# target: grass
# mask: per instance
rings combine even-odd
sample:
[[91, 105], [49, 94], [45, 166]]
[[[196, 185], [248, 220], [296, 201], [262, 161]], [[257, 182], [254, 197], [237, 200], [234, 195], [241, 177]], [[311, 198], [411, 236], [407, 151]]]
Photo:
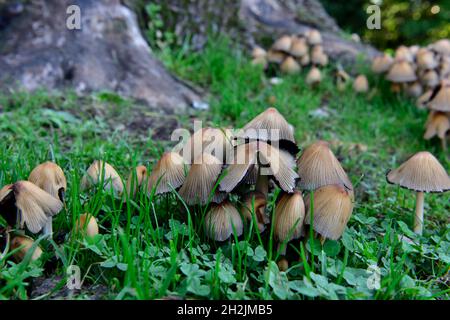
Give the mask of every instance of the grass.
[[[172, 296], [213, 299], [449, 299], [450, 231], [448, 194], [426, 194], [424, 236], [418, 237], [411, 230], [415, 197], [412, 193], [385, 183], [385, 173], [413, 153], [423, 150], [433, 152], [448, 171], [449, 160], [439, 147], [439, 141], [425, 142], [422, 137], [427, 112], [416, 109], [412, 101], [389, 93], [384, 82], [372, 77], [369, 82], [380, 84], [371, 98], [353, 93], [350, 87], [346, 92], [337, 92], [331, 79], [332, 70], [325, 70], [325, 80], [314, 90], [305, 85], [303, 76], [284, 76], [281, 85], [270, 85], [259, 68], [251, 66], [247, 55], [223, 39], [211, 42], [202, 53], [193, 53], [185, 49], [159, 52], [160, 57], [173, 72], [209, 90], [211, 111], [193, 115], [211, 125], [240, 127], [269, 106], [274, 104], [295, 128], [295, 136], [301, 148], [318, 139], [328, 140], [356, 188], [356, 202], [352, 217], [340, 241], [327, 241], [323, 246], [316, 240], [290, 242], [288, 246], [290, 264], [288, 272], [280, 272], [276, 264], [278, 257], [272, 228], [259, 236], [253, 223], [246, 225], [243, 236], [221, 244], [208, 241], [202, 226], [206, 208], [186, 207], [176, 193], [161, 197], [139, 193], [136, 198], [124, 203], [108, 190], [96, 189], [80, 192], [80, 180], [89, 164], [96, 159], [102, 159], [113, 165], [125, 179], [133, 167], [143, 163], [150, 169], [172, 142], [151, 140], [151, 130], [143, 134], [128, 130], [123, 125], [138, 106], [112, 93], [100, 93], [82, 99], [69, 92], [59, 95], [18, 93], [0, 99], [0, 186], [28, 177], [33, 167], [53, 156], [65, 172], [68, 182], [66, 208], [54, 219], [54, 229], [64, 233], [63, 238], [52, 241], [38, 239], [45, 253], [41, 261], [16, 263], [6, 258], [0, 259], [0, 298], [27, 299], [36, 280], [43, 277], [55, 279], [55, 287], [35, 298], [42, 299], [59, 296], [66, 283], [66, 271], [72, 264], [79, 267], [85, 288], [103, 287], [104, 291], [99, 299], [150, 299]], [[76, 217], [86, 212], [93, 214], [100, 222], [101, 235], [87, 240], [71, 233]], [[380, 289], [369, 289], [367, 283], [379, 275]], [[70, 297], [78, 299], [91, 297], [94, 293], [84, 290]], [[268, 209], [272, 211], [279, 189], [270, 195]], [[410, 237], [414, 244], [399, 241], [398, 234]], [[327, 117], [313, 116], [319, 108]], [[180, 123], [188, 128], [192, 125], [186, 118]]]

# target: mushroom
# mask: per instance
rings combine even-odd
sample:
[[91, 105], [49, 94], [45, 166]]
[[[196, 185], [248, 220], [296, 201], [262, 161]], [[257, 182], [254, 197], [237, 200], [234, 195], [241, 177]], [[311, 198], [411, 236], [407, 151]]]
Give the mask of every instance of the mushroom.
[[441, 39], [437, 41], [434, 43], [430, 45], [431, 49], [440, 54], [449, 56], [450, 54], [450, 40], [448, 39]]
[[415, 215], [414, 230], [416, 233], [421, 235], [423, 231], [424, 194], [430, 192], [436, 192], [440, 193], [450, 190], [450, 179], [444, 168], [434, 156], [428, 152], [425, 151], [416, 153], [396, 169], [389, 172], [386, 177], [388, 183], [399, 185], [399, 186], [404, 188], [416, 191], [416, 210]]
[[311, 62], [316, 65], [326, 66], [328, 63], [328, 57], [323, 51], [323, 49], [321, 45], [317, 45], [313, 47], [311, 54]]
[[426, 86], [430, 88], [433, 88], [439, 84], [439, 76], [435, 70], [429, 70], [425, 72], [421, 78], [422, 83]]
[[280, 64], [287, 56], [288, 55], [282, 52], [271, 49], [270, 49], [267, 54], [267, 60], [269, 63], [273, 63]]
[[[33, 169], [28, 178], [28, 182], [29, 181], [56, 198], [58, 198], [64, 203], [64, 198], [67, 187], [67, 183], [66, 178], [62, 169], [56, 164], [52, 162], [48, 161], [39, 165]], [[53, 233], [52, 224], [52, 217], [48, 217], [47, 223], [43, 230], [44, 234], [50, 235]]]
[[407, 85], [406, 90], [407, 94], [412, 97], [414, 97], [416, 98], [422, 95], [423, 89], [421, 85], [418, 81], [417, 81]]
[[424, 70], [429, 69], [433, 69], [437, 67], [438, 66], [438, 62], [435, 57], [432, 51], [429, 50], [425, 48], [421, 48], [418, 52], [416, 58], [418, 67]]
[[412, 63], [414, 60], [413, 54], [410, 52], [409, 48], [403, 45], [399, 47], [398, 47], [395, 52], [395, 60], [398, 61], [403, 60]]
[[352, 214], [353, 206], [353, 192], [350, 191], [345, 187], [339, 184], [329, 184], [321, 187], [315, 190], [313, 198], [313, 212], [311, 213], [311, 205], [310, 194], [305, 197], [305, 203], [306, 211], [305, 224], [310, 225], [311, 221], [311, 214], [313, 215], [313, 227], [314, 231], [321, 235], [322, 244], [327, 239], [337, 240], [341, 237]]
[[445, 113], [432, 111], [429, 115], [426, 124], [426, 131], [424, 135], [424, 139], [428, 140], [432, 138], [437, 135], [441, 141], [443, 151], [447, 151], [446, 140], [446, 135], [449, 130], [450, 132], [450, 119]]
[[292, 43], [292, 39], [290, 36], [286, 35], [283, 36], [274, 42], [271, 49], [277, 51], [283, 52], [285, 53], [289, 53], [291, 48]]
[[386, 54], [375, 57], [372, 63], [372, 64], [371, 68], [373, 72], [378, 74], [387, 72], [391, 67], [394, 61], [392, 57]]
[[25, 256], [27, 255], [30, 250], [34, 249], [31, 254], [31, 261], [35, 261], [39, 259], [42, 255], [42, 250], [39, 246], [35, 245], [33, 239], [27, 236], [21, 235], [15, 235], [11, 241], [11, 251], [13, 251], [13, 257], [18, 263], [24, 260]]
[[429, 109], [436, 111], [446, 112], [450, 112], [450, 80], [443, 80], [433, 91], [433, 92], [429, 100], [428, 105]]
[[306, 83], [309, 85], [314, 86], [321, 82], [321, 74], [320, 70], [316, 67], [315, 66], [311, 68], [307, 75], [306, 79]]
[[300, 72], [301, 68], [301, 67], [299, 64], [293, 57], [289, 56], [281, 63], [280, 68], [281, 72], [288, 74], [295, 74]]
[[296, 190], [290, 194], [286, 193], [282, 195], [276, 206], [275, 211], [274, 232], [275, 236], [279, 243], [279, 248], [281, 250], [281, 254], [285, 254], [286, 248], [280, 246], [282, 244], [298, 238], [302, 235], [305, 213], [305, 207], [302, 195], [300, 191]]
[[318, 141], [307, 147], [303, 152], [297, 162], [299, 177], [299, 187], [304, 190], [313, 190], [325, 185], [334, 184], [341, 184], [352, 191], [353, 187], [347, 175], [339, 162], [329, 147], [328, 141]]
[[150, 193], [155, 189], [155, 195], [171, 192], [173, 189], [177, 189], [184, 183], [185, 179], [186, 165], [184, 160], [182, 156], [177, 153], [173, 152], [166, 152], [157, 163], [153, 169], [149, 177], [148, 182], [148, 188], [147, 192]]
[[147, 169], [144, 165], [140, 165], [130, 172], [126, 185], [126, 187], [127, 193], [129, 197], [133, 197], [137, 194], [136, 193], [141, 187], [147, 176]]
[[109, 164], [104, 161], [100, 160], [95, 160], [89, 167], [86, 173], [83, 177], [81, 181], [81, 189], [82, 191], [100, 183], [103, 183], [103, 190], [108, 191], [112, 189], [118, 194], [122, 194], [124, 187], [121, 178], [115, 169]]
[[310, 55], [308, 54], [303, 55], [300, 59], [300, 62], [301, 66], [306, 66], [310, 64]]
[[353, 86], [354, 91], [358, 93], [366, 93], [369, 89], [368, 81], [365, 75], [358, 75], [354, 81]]
[[289, 53], [293, 56], [297, 58], [302, 57], [308, 53], [308, 46], [305, 38], [301, 37], [292, 37], [292, 41], [291, 46]]
[[321, 34], [318, 30], [314, 29], [313, 29], [306, 31], [306, 36], [307, 40], [310, 45], [317, 45], [322, 44], [322, 38]]
[[266, 196], [262, 192], [254, 191], [250, 191], [243, 196], [241, 201], [242, 203], [241, 211], [244, 217], [249, 221], [253, 221], [253, 215], [255, 215], [259, 231], [262, 232], [265, 230], [265, 225], [270, 222], [269, 218], [266, 216], [265, 211], [266, 203], [267, 205]]
[[86, 213], [80, 215], [76, 222], [74, 226], [74, 233], [83, 235], [85, 237], [92, 237], [98, 234], [99, 234], [99, 229], [97, 221], [95, 217], [90, 214]]
[[[32, 183], [28, 181], [18, 181], [16, 183], [4, 186], [0, 191], [0, 213], [5, 219], [9, 226], [14, 227], [17, 223], [22, 230], [26, 224], [29, 231], [35, 234], [41, 231], [48, 223], [48, 219], [60, 212], [64, 204], [61, 201]], [[44, 233], [52, 230], [44, 229]]]
[[401, 60], [395, 62], [390, 69], [386, 77], [390, 81], [396, 83], [412, 82], [417, 80], [417, 77], [411, 64], [405, 60]]
[[203, 205], [207, 204], [209, 199], [213, 202], [221, 202], [226, 195], [222, 193], [215, 193], [213, 196], [212, 193], [220, 174], [222, 170], [222, 161], [212, 155], [205, 153], [203, 153], [194, 161], [184, 182], [179, 191], [179, 195], [190, 205], [198, 204]]
[[262, 141], [254, 141], [249, 143], [238, 145], [235, 149], [234, 157], [227, 169], [227, 173], [220, 182], [220, 190], [224, 192], [230, 192], [239, 185], [250, 170], [254, 170], [255, 166], [258, 166], [258, 175], [256, 183], [256, 191], [260, 191], [265, 195], [268, 195], [269, 179], [271, 176], [282, 189], [287, 192], [292, 192], [295, 186], [295, 182], [298, 177], [297, 173], [293, 169], [295, 166], [295, 158], [290, 154], [266, 143]]
[[213, 204], [208, 212], [205, 217], [205, 227], [206, 235], [211, 239], [218, 241], [224, 241], [230, 238], [231, 235], [234, 234], [238, 237], [242, 235], [243, 231], [243, 222], [241, 217], [238, 211], [231, 202], [227, 200], [219, 204]]
[[253, 58], [257, 58], [266, 57], [267, 53], [263, 48], [257, 46], [253, 48], [252, 52], [252, 56]]

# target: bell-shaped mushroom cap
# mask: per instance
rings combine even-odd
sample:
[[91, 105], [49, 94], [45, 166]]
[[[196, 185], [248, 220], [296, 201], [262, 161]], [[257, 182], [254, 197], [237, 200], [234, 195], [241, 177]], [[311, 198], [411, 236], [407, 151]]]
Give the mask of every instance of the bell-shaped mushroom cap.
[[97, 221], [95, 217], [90, 214], [86, 213], [80, 215], [76, 222], [74, 226], [74, 231], [75, 233], [79, 233], [86, 237], [92, 237], [98, 234], [99, 234], [99, 229]]
[[81, 181], [81, 190], [89, 189], [92, 185], [96, 185], [103, 182], [103, 187], [106, 192], [112, 189], [119, 194], [123, 193], [124, 186], [122, 181], [119, 175], [115, 169], [109, 164], [101, 160], [95, 160], [90, 166], [87, 170]]
[[437, 67], [438, 66], [438, 62], [432, 51], [429, 50], [425, 48], [421, 48], [418, 52], [416, 58], [418, 67], [425, 70], [426, 69], [433, 69]]
[[28, 180], [53, 196], [60, 199], [62, 202], [64, 199], [64, 194], [67, 188], [67, 184], [65, 176], [63, 171], [58, 165], [54, 163], [49, 161], [41, 164], [34, 168], [30, 174]]
[[[10, 215], [12, 214], [8, 211], [16, 208], [14, 215], [17, 221], [16, 211], [19, 210], [19, 224], [22, 229], [25, 224], [31, 233], [38, 233], [44, 227], [47, 222], [48, 218], [53, 216], [60, 212], [63, 206], [62, 202], [45, 191], [28, 181], [19, 181], [11, 185], [4, 187], [0, 193], [2, 196], [0, 199], [0, 210], [3, 214]], [[8, 218], [8, 223], [15, 223], [12, 219]]]
[[421, 79], [423, 84], [428, 87], [432, 87], [430, 88], [437, 86], [439, 83], [439, 76], [435, 70], [427, 70], [423, 75]]
[[381, 73], [387, 72], [391, 67], [393, 62], [394, 61], [392, 57], [386, 54], [375, 57], [374, 59], [373, 59], [371, 68], [373, 72], [378, 74]]
[[347, 175], [339, 162], [329, 147], [329, 144], [325, 141], [319, 141], [312, 144], [305, 149], [297, 162], [298, 171], [300, 178], [299, 185], [302, 190], [313, 190], [325, 185], [334, 184], [341, 184], [352, 191], [353, 187]]
[[428, 90], [420, 96], [417, 100], [416, 102], [416, 106], [419, 108], [425, 108], [431, 97], [433, 92], [433, 90]]
[[308, 30], [305, 35], [306, 35], [307, 40], [310, 45], [318, 45], [322, 43], [322, 38], [321, 34], [318, 30], [312, 29], [310, 30]]
[[153, 169], [148, 181], [148, 191], [149, 193], [153, 192], [153, 188], [155, 188], [155, 195], [166, 193], [178, 188], [185, 182], [185, 171], [186, 167], [185, 162], [182, 156], [177, 153], [173, 152], [166, 152], [157, 163]]
[[266, 141], [273, 141], [286, 140], [295, 143], [294, 134], [292, 127], [289, 124], [284, 117], [280, 114], [276, 108], [271, 107], [267, 109], [263, 112], [258, 115], [243, 127], [244, 137], [247, 137], [251, 139], [258, 139]]
[[445, 192], [450, 190], [450, 179], [446, 171], [436, 158], [429, 152], [424, 151], [416, 153], [395, 170], [391, 170], [387, 175], [386, 178], [389, 183], [398, 185], [404, 188], [420, 192]]
[[266, 57], [267, 53], [264, 49], [258, 46], [255, 46], [252, 51], [252, 56], [253, 58], [257, 58]]
[[355, 92], [362, 93], [364, 93], [368, 91], [369, 87], [368, 81], [365, 75], [358, 75], [355, 80], [353, 84], [353, 88]]
[[404, 60], [396, 62], [395, 62], [390, 69], [386, 77], [389, 81], [396, 82], [396, 83], [409, 82], [416, 81], [417, 77], [411, 64]]
[[418, 81], [412, 83], [407, 86], [406, 91], [409, 96], [417, 98], [418, 97], [422, 95], [423, 91], [423, 89], [421, 85]]
[[252, 59], [251, 64], [255, 66], [262, 66], [263, 69], [267, 68], [268, 64], [268, 61], [266, 57], [257, 57]]
[[413, 55], [408, 47], [401, 45], [403, 46], [398, 47], [395, 52], [395, 60], [398, 61], [402, 61], [413, 62], [414, 58]]
[[274, 42], [271, 49], [278, 51], [281, 51], [289, 54], [292, 43], [292, 39], [291, 36], [285, 35], [283, 36]]
[[308, 73], [306, 79], [306, 83], [309, 85], [313, 85], [319, 83], [321, 80], [321, 74], [320, 70], [316, 67], [312, 67]]
[[428, 103], [428, 106], [431, 110], [445, 112], [449, 112], [450, 110], [450, 81], [444, 80], [443, 80], [440, 85], [435, 88], [432, 94]]
[[135, 196], [136, 193], [142, 185], [147, 176], [147, 169], [144, 165], [139, 165], [134, 169], [130, 172], [126, 185], [127, 194], [132, 197]]
[[281, 72], [288, 74], [295, 74], [300, 72], [301, 68], [301, 67], [299, 64], [293, 57], [289, 56], [281, 63], [280, 68]]
[[301, 66], [306, 66], [310, 64], [310, 55], [308, 54], [303, 55], [300, 59], [300, 62]]
[[230, 138], [224, 130], [216, 128], [207, 127], [197, 130], [188, 140], [184, 146], [181, 152], [186, 163], [193, 163], [195, 158], [202, 159], [198, 157], [203, 153], [207, 153], [213, 155], [219, 159], [219, 160], [224, 161], [228, 150], [232, 147]]
[[290, 51], [289, 51], [292, 56], [297, 57], [301, 57], [307, 54], [308, 52], [308, 46], [305, 38], [301, 37], [302, 38], [297, 37], [293, 37], [292, 40]]
[[[353, 208], [353, 193], [345, 188], [344, 186], [336, 184], [323, 186], [314, 191], [313, 202], [314, 211], [313, 212], [313, 229], [322, 236], [329, 239], [336, 240], [341, 237], [351, 216]], [[309, 225], [311, 218], [311, 202], [310, 195], [305, 196], [305, 203], [306, 211], [305, 224]]]
[[450, 40], [448, 39], [441, 39], [430, 45], [431, 49], [443, 55], [450, 55]]
[[276, 239], [280, 242], [288, 241], [299, 238], [301, 236], [304, 223], [305, 213], [305, 207], [302, 195], [300, 191], [295, 191], [291, 194], [286, 193], [282, 195], [276, 206], [275, 211], [274, 231]]
[[266, 57], [268, 62], [270, 63], [274, 63], [279, 64], [286, 58], [287, 54], [283, 52], [270, 49], [268, 52]]
[[298, 176], [294, 170], [295, 164], [294, 157], [288, 153], [278, 149], [262, 141], [254, 141], [246, 144], [238, 145], [235, 149], [234, 157], [231, 161], [226, 174], [220, 183], [220, 190], [226, 192], [230, 192], [237, 186], [238, 186], [247, 174], [249, 170], [252, 170], [256, 164], [263, 168], [264, 172], [259, 174], [269, 175], [273, 177], [276, 183], [286, 192], [292, 192], [295, 186], [295, 182]]
[[241, 217], [237, 209], [229, 201], [225, 201], [219, 204], [212, 205], [211, 208], [205, 217], [205, 227], [206, 235], [210, 238], [216, 241], [224, 241], [228, 239], [234, 232], [237, 237], [241, 236], [243, 232], [243, 222]]
[[[15, 235], [11, 241], [11, 251], [18, 250], [12, 255], [17, 262], [21, 262], [29, 251], [32, 250], [34, 243], [33, 239], [27, 236], [19, 235]], [[32, 253], [31, 257], [31, 261], [35, 261], [39, 259], [43, 253], [41, 248], [36, 245]]]
[[265, 224], [271, 222], [265, 213], [265, 208], [267, 203], [265, 195], [261, 192], [257, 191], [250, 191], [243, 196], [241, 201], [242, 203], [242, 212], [245, 218], [249, 221], [253, 221], [253, 212], [255, 216], [258, 224], [259, 231], [262, 232], [265, 228]]
[[[189, 173], [179, 191], [180, 196], [190, 205], [199, 204], [206, 205], [212, 193], [222, 169], [222, 161], [212, 155], [205, 153], [196, 158], [190, 169]], [[223, 200], [223, 196], [221, 195], [219, 200], [216, 195], [213, 195], [211, 201], [215, 202], [218, 201]]]
[[445, 139], [447, 133], [450, 129], [450, 119], [445, 113], [441, 112], [436, 112], [432, 111], [429, 115], [426, 124], [426, 131], [424, 135], [424, 139], [428, 140], [432, 138], [437, 135], [441, 139]]

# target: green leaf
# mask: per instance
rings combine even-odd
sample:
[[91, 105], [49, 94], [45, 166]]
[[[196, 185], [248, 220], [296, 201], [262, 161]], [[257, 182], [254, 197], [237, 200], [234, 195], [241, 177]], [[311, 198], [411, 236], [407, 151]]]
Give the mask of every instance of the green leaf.
[[253, 257], [254, 260], [258, 262], [264, 261], [265, 257], [266, 259], [267, 254], [265, 250], [262, 246], [257, 246], [259, 247], [256, 247]]
[[332, 257], [334, 257], [338, 255], [341, 249], [341, 246], [339, 242], [334, 240], [327, 240], [324, 245], [323, 248], [323, 249], [327, 256]]

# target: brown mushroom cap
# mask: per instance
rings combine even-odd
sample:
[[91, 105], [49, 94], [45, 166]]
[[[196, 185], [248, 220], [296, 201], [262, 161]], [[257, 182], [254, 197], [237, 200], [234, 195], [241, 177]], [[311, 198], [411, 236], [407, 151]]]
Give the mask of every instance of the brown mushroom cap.
[[282, 52], [289, 53], [292, 44], [292, 40], [291, 36], [285, 35], [275, 41], [271, 49]]
[[438, 85], [439, 83], [439, 76], [435, 70], [429, 70], [425, 72], [421, 78], [423, 84], [428, 87], [434, 87]]
[[300, 72], [301, 68], [300, 64], [293, 58], [293, 57], [289, 56], [281, 63], [280, 68], [281, 72], [288, 74], [295, 74]]
[[[11, 185], [5, 186], [0, 193], [2, 197], [0, 199], [0, 211], [10, 225], [14, 225], [17, 218], [17, 209], [20, 213], [19, 218], [19, 224], [22, 229], [26, 225], [30, 232], [37, 233], [44, 227], [47, 222], [48, 218], [54, 216], [62, 210], [63, 204], [59, 199], [54, 197], [29, 181], [19, 181]], [[14, 209], [14, 213], [10, 211]]]
[[389, 183], [398, 185], [404, 188], [420, 192], [445, 192], [450, 190], [450, 179], [446, 171], [436, 158], [429, 152], [424, 151], [416, 153], [396, 169], [388, 172], [386, 178]]
[[53, 196], [60, 199], [62, 202], [64, 199], [64, 194], [67, 188], [67, 182], [63, 171], [58, 165], [54, 163], [49, 161], [41, 164], [34, 168], [30, 174], [28, 180]]
[[417, 77], [411, 64], [404, 60], [396, 62], [395, 62], [390, 69], [386, 77], [388, 80], [396, 83], [409, 82], [416, 81]]
[[384, 54], [385, 55], [376, 56], [372, 62], [372, 64], [371, 68], [373, 72], [378, 74], [381, 73], [387, 72], [391, 67], [394, 60], [391, 56]]
[[431, 49], [443, 55], [450, 55], [450, 40], [448, 39], [441, 39], [430, 45]]
[[422, 95], [423, 91], [421, 84], [417, 81], [408, 85], [406, 89], [407, 94], [412, 97], [416, 97], [416, 98]]
[[437, 67], [438, 66], [438, 62], [433, 53], [433, 52], [425, 48], [421, 48], [418, 52], [416, 58], [418, 67], [422, 69], [433, 69]]
[[266, 57], [268, 62], [270, 63], [274, 63], [279, 64], [286, 58], [287, 54], [283, 52], [270, 49], [268, 52]]
[[432, 94], [428, 103], [428, 106], [431, 110], [445, 112], [449, 112], [450, 110], [450, 81], [442, 81], [440, 85], [436, 87]]
[[243, 222], [241, 217], [238, 211], [233, 204], [228, 201], [224, 201], [223, 203], [217, 204], [212, 205], [211, 208], [205, 217], [205, 230], [208, 237], [216, 241], [224, 241], [228, 239], [235, 231], [237, 237], [241, 236], [243, 231]]
[[[353, 194], [342, 185], [333, 184], [329, 185], [323, 186], [314, 191], [313, 202], [314, 207], [313, 216], [313, 229], [322, 236], [329, 239], [336, 240], [341, 237], [351, 216], [353, 208]], [[310, 195], [305, 196], [305, 203], [306, 211], [305, 224], [309, 225], [311, 220]]]
[[325, 185], [332, 184], [342, 184], [347, 188], [352, 190], [353, 187], [347, 175], [339, 162], [329, 147], [328, 141], [319, 141], [312, 144], [305, 149], [297, 162], [299, 176], [300, 178], [299, 185], [302, 190], [313, 190]]
[[426, 124], [426, 131], [424, 135], [424, 139], [428, 140], [432, 138], [437, 135], [441, 139], [445, 139], [448, 131], [450, 131], [450, 119], [445, 113], [441, 112], [436, 112], [432, 111], [429, 115]]
[[313, 85], [318, 83], [321, 82], [321, 74], [320, 70], [316, 67], [312, 67], [308, 73], [306, 79], [306, 83], [309, 85]]
[[358, 75], [355, 80], [353, 84], [353, 88], [355, 92], [362, 93], [364, 93], [368, 91], [369, 90], [369, 86], [368, 81], [365, 75]]
[[306, 66], [310, 64], [310, 55], [308, 54], [303, 55], [300, 59], [300, 62], [301, 66]]
[[[219, 177], [222, 170], [222, 161], [212, 155], [204, 153], [195, 159], [194, 163], [191, 167], [189, 172], [184, 182], [179, 191], [180, 196], [190, 205], [198, 204], [205, 205], [208, 201]], [[223, 194], [221, 195], [216, 195], [212, 196], [212, 202], [215, 202], [223, 200]]]
[[[13, 254], [14, 258], [17, 262], [22, 262], [25, 257], [27, 253], [31, 250], [34, 244], [34, 243], [33, 239], [27, 236], [19, 235], [15, 235], [11, 241], [11, 251], [15, 250], [19, 250]], [[32, 253], [31, 257], [31, 261], [35, 261], [39, 259], [43, 253], [42, 250], [39, 246], [35, 246], [34, 252]]]
[[126, 184], [126, 189], [129, 196], [133, 197], [142, 185], [147, 176], [147, 169], [144, 165], [140, 165], [135, 168], [135, 169], [131, 171]]
[[302, 234], [305, 215], [305, 206], [301, 192], [296, 190], [291, 194], [283, 194], [276, 206], [275, 211], [274, 231], [276, 239], [280, 242], [288, 241], [299, 238]]
[[154, 187], [156, 195], [170, 192], [174, 189], [178, 188], [184, 183], [185, 179], [185, 171], [187, 167], [184, 160], [182, 156], [177, 153], [173, 152], [165, 152], [153, 169], [151, 174], [148, 180], [148, 192], [151, 193]]
[[82, 179], [80, 186], [81, 190], [85, 190], [93, 185], [96, 185], [103, 182], [104, 186], [103, 187], [105, 191], [109, 191], [111, 188], [120, 195], [123, 192], [124, 186], [122, 181], [119, 175], [115, 169], [109, 164], [101, 160], [95, 160], [90, 166], [85, 174]]
[[95, 217], [87, 213], [85, 213], [80, 215], [75, 224], [74, 229], [75, 233], [81, 233], [83, 236], [92, 237], [98, 234], [99, 234], [99, 229], [97, 221]]
[[266, 50], [263, 49], [263, 48], [256, 46], [255, 46], [252, 51], [252, 57], [255, 58], [259, 58], [263, 57], [265, 58], [267, 54]]
[[292, 40], [291, 47], [289, 53], [293, 56], [299, 58], [297, 57], [301, 57], [307, 54], [308, 52], [308, 46], [305, 38], [301, 37], [293, 37]]
[[413, 62], [414, 58], [413, 55], [408, 47], [401, 45], [403, 46], [398, 47], [395, 52], [395, 60], [398, 61], [402, 60], [410, 62]]
[[321, 34], [318, 30], [312, 29], [306, 32], [306, 36], [307, 40], [310, 45], [318, 45], [322, 43], [322, 38]]
[[241, 202], [242, 202], [242, 212], [245, 218], [249, 221], [253, 221], [253, 212], [255, 215], [257, 220], [258, 226], [260, 232], [264, 231], [265, 227], [265, 224], [270, 223], [269, 219], [265, 213], [265, 208], [267, 203], [265, 195], [261, 192], [255, 191], [250, 191], [245, 194], [242, 198]]

